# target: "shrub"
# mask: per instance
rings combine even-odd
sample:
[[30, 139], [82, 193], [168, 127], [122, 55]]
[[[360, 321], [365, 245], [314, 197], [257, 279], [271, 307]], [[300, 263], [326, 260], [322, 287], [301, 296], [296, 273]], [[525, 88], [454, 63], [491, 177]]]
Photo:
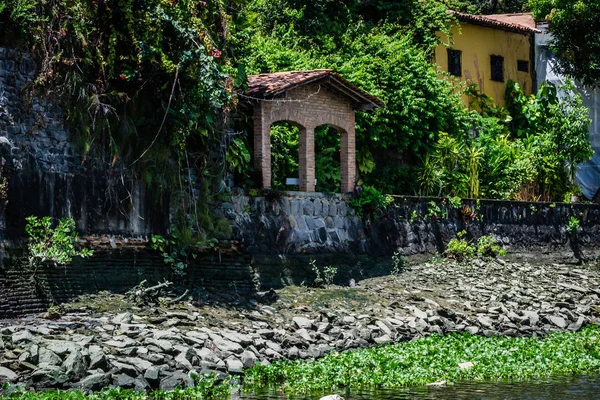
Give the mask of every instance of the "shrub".
[[447, 257], [456, 259], [460, 261], [466, 259], [472, 258], [475, 254], [476, 250], [468, 241], [462, 238], [466, 235], [466, 231], [462, 231], [457, 233], [457, 237], [450, 240], [447, 247], [446, 252]]
[[477, 254], [480, 256], [494, 257], [498, 256], [502, 256], [506, 255], [506, 250], [502, 249], [502, 248], [491, 235], [486, 235], [488, 236], [483, 236], [478, 239], [477, 246]]
[[357, 215], [376, 218], [383, 214], [385, 208], [393, 202], [393, 197], [388, 195], [384, 195], [375, 188], [371, 186], [363, 186], [363, 189], [360, 194], [354, 197], [350, 202], [351, 207], [353, 207]]
[[569, 234], [575, 234], [579, 232], [580, 228], [580, 221], [577, 217], [573, 216], [571, 216], [566, 226], [566, 229]]
[[491, 235], [483, 236], [480, 237], [475, 244], [462, 238], [466, 235], [466, 231], [457, 232], [457, 237], [449, 241], [446, 252], [447, 257], [456, 259], [460, 261], [472, 258], [476, 256], [483, 257], [494, 257], [506, 255], [506, 252]]
[[55, 225], [52, 218], [48, 216], [40, 218], [36, 216], [31, 216], [26, 218], [26, 224], [25, 231], [28, 237], [27, 246], [28, 250], [29, 264], [36, 267], [44, 263], [48, 262], [56, 264], [69, 264], [75, 256], [85, 258], [93, 255], [93, 250], [85, 248], [78, 250], [75, 246], [79, 238], [78, 234], [75, 230], [75, 222], [72, 218], [58, 219]]

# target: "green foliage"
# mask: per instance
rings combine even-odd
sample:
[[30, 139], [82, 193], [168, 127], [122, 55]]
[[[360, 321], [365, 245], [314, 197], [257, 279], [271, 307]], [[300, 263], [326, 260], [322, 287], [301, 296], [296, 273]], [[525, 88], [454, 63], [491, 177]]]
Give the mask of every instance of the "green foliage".
[[340, 160], [340, 133], [328, 126], [322, 126], [315, 129], [315, 176], [317, 180], [316, 190], [320, 192], [339, 192], [341, 179]]
[[476, 256], [485, 257], [490, 257], [505, 256], [506, 252], [491, 235], [481, 236], [476, 243], [471, 243], [463, 238], [467, 235], [466, 231], [457, 232], [457, 238], [450, 239], [445, 253], [449, 258], [453, 258], [459, 261], [467, 260]]
[[[527, 200], [562, 200], [566, 193], [570, 193], [576, 165], [590, 158], [593, 153], [588, 137], [589, 116], [580, 96], [574, 92], [572, 82], [558, 88], [551, 84], [543, 84], [536, 95], [526, 96], [516, 82], [508, 81], [506, 93], [506, 110], [487, 103], [488, 99], [479, 99], [477, 104], [481, 114], [470, 114], [470, 123], [475, 134], [450, 134], [441, 132], [431, 152], [424, 157], [418, 172], [418, 181], [421, 195], [497, 198]], [[566, 94], [559, 100], [558, 91]]]
[[529, 12], [529, 0], [492, 0], [494, 1], [486, 0], [444, 0], [444, 2], [450, 9], [473, 14], [491, 14], [514, 13]]
[[447, 246], [446, 253], [447, 257], [456, 259], [460, 261], [466, 259], [472, 258], [476, 253], [476, 248], [463, 238], [466, 234], [465, 230], [457, 233], [457, 237], [450, 240]]
[[249, 171], [250, 167], [251, 157], [250, 153], [244, 140], [240, 138], [235, 138], [232, 142], [228, 150], [227, 155], [227, 160], [231, 169], [239, 174], [245, 174]]
[[[574, 177], [576, 165], [589, 159], [593, 154], [590, 143], [588, 129], [590, 122], [588, 109], [584, 106], [580, 95], [574, 92], [574, 83], [570, 82], [558, 88], [551, 84], [542, 84], [537, 94], [526, 97], [516, 82], [508, 81], [506, 95], [507, 108], [513, 117], [510, 127], [512, 135], [521, 138], [522, 142], [530, 156], [533, 168], [536, 174], [535, 182], [542, 197], [548, 199], [562, 199], [564, 195], [571, 187], [571, 183]], [[558, 99], [558, 91], [564, 92], [562, 99]]]
[[323, 279], [325, 283], [326, 286], [330, 286], [333, 282], [338, 271], [337, 267], [329, 266], [325, 266], [323, 272]]
[[222, 381], [213, 374], [205, 374], [201, 375], [193, 373], [191, 376], [195, 382], [195, 386], [183, 389], [177, 388], [169, 391], [161, 390], [156, 390], [151, 392], [139, 391], [134, 389], [112, 388], [105, 388], [100, 391], [88, 393], [76, 390], [65, 390], [54, 389], [43, 391], [30, 391], [22, 389], [18, 389], [10, 394], [2, 394], [8, 393], [10, 388], [7, 382], [0, 390], [0, 399], [5, 400], [176, 400], [199, 399], [207, 400], [226, 399], [230, 397], [232, 386], [229, 380]]
[[377, 218], [385, 213], [387, 207], [393, 203], [393, 197], [388, 195], [384, 195], [372, 186], [363, 186], [361, 193], [353, 197], [349, 204], [355, 211], [357, 215], [361, 216]]
[[277, 123], [272, 125], [271, 130], [271, 147], [278, 150], [272, 152], [271, 157], [272, 171], [272, 184], [274, 189], [289, 190], [289, 187], [285, 185], [286, 178], [295, 178], [299, 177], [298, 160], [299, 160], [298, 149], [299, 131], [298, 127], [285, 123]]
[[462, 200], [461, 198], [457, 196], [452, 196], [454, 197], [449, 197], [448, 200], [451, 207], [455, 209], [461, 209], [462, 205]]
[[170, 238], [167, 239], [159, 235], [152, 235], [151, 240], [151, 248], [159, 252], [163, 258], [164, 263], [172, 268], [175, 274], [179, 276], [184, 276], [188, 265], [192, 260], [197, 258], [199, 249], [203, 246], [214, 247], [218, 244], [218, 239], [212, 238], [203, 241], [192, 233], [191, 229], [185, 230], [181, 230], [174, 228]]
[[570, 234], [576, 234], [580, 231], [581, 227], [581, 223], [579, 219], [575, 216], [571, 216], [569, 219], [568, 223], [566, 225], [566, 231]]
[[337, 267], [331, 266], [326, 266], [323, 268], [323, 272], [321, 272], [314, 259], [309, 260], [309, 266], [315, 277], [313, 282], [313, 286], [318, 287], [323, 286], [330, 286], [333, 282], [338, 271]]
[[477, 247], [477, 254], [480, 256], [488, 257], [505, 256], [507, 251], [503, 249], [491, 235], [486, 236], [482, 236], [478, 239], [476, 247]]
[[530, 0], [530, 4], [536, 20], [547, 20], [553, 37], [550, 42], [551, 48], [557, 57], [559, 71], [575, 78], [587, 85], [594, 86], [600, 86], [600, 21], [598, 17], [600, 13], [600, 3], [596, 0]]
[[[465, 334], [434, 335], [395, 345], [340, 353], [335, 352], [317, 361], [280, 361], [267, 366], [257, 366], [247, 371], [244, 383], [247, 390], [259, 390], [266, 387], [281, 389], [294, 394], [325, 392], [347, 389], [376, 387], [381, 389], [423, 385], [435, 382], [518, 380], [548, 377], [555, 375], [593, 374], [600, 372], [600, 353], [596, 350], [600, 344], [599, 327], [591, 325], [576, 333], [552, 333], [544, 339], [532, 337], [525, 338], [472, 336]], [[468, 361], [474, 362], [473, 368], [463, 369], [458, 365]]]
[[[431, 63], [430, 51], [438, 41], [435, 32], [446, 29], [446, 23], [453, 20], [439, 2], [410, 1], [406, 2], [346, 2], [327, 0], [316, 2], [281, 0], [276, 2], [254, 1], [245, 11], [258, 19], [258, 25], [237, 33], [237, 37], [243, 37], [243, 57], [250, 73], [321, 68], [333, 68], [347, 79], [383, 100], [387, 107], [373, 112], [357, 114], [357, 164], [362, 177], [362, 183], [390, 192], [405, 192], [414, 186], [413, 173], [407, 166], [429, 150], [439, 131], [458, 134], [468, 129], [468, 113], [462, 105], [460, 95], [448, 81], [441, 79]], [[318, 190], [333, 191], [338, 189], [339, 134], [318, 129], [315, 133]], [[273, 169], [279, 168], [280, 162], [274, 159]], [[285, 144], [278, 151], [289, 153]], [[326, 10], [332, 14], [323, 14], [314, 10]], [[294, 153], [290, 158], [295, 163], [297, 159]]]
[[[4, 46], [22, 48], [34, 55], [39, 72], [34, 85], [23, 87], [23, 96], [40, 95], [63, 108], [74, 141], [83, 153], [86, 166], [96, 164], [108, 170], [110, 185], [120, 185], [123, 177], [141, 178], [156, 196], [156, 203], [169, 202], [190, 215], [196, 213], [191, 198], [201, 197], [201, 203], [208, 203], [219, 190], [214, 190], [226, 171], [226, 160], [238, 173], [248, 166], [249, 154], [243, 141], [235, 140], [227, 157], [220, 149], [224, 148], [224, 114], [232, 105], [233, 84], [243, 85], [244, 69], [236, 67], [229, 57], [228, 37], [229, 25], [238, 19], [226, 13], [227, 8], [220, 2], [145, 0], [86, 1], [82, 0], [3, 0], [0, 15], [0, 40]], [[227, 6], [236, 7], [242, 2], [233, 0]]]
[[446, 211], [441, 208], [435, 201], [431, 201], [427, 203], [427, 211], [425, 215], [425, 219], [434, 220], [442, 219], [446, 217]]
[[56, 264], [67, 264], [71, 262], [74, 256], [84, 258], [92, 256], [94, 251], [86, 248], [78, 250], [75, 246], [79, 238], [78, 234], [75, 230], [75, 222], [72, 218], [58, 219], [54, 224], [52, 218], [48, 216], [40, 218], [36, 216], [31, 216], [26, 218], [26, 224], [25, 231], [28, 237], [27, 243], [30, 265], [37, 266], [48, 262]]

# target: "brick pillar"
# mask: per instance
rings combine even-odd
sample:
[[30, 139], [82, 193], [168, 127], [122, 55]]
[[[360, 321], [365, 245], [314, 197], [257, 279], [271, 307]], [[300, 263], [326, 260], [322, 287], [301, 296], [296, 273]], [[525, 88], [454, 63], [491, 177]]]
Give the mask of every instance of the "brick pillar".
[[299, 190], [306, 192], [315, 192], [315, 166], [314, 143], [314, 128], [300, 128], [299, 135]]
[[351, 125], [349, 129], [341, 134], [340, 154], [341, 168], [341, 192], [346, 193], [354, 191], [356, 179], [356, 155], [355, 132], [354, 125]]
[[270, 122], [264, 116], [263, 107], [263, 103], [259, 102], [254, 108], [254, 167], [258, 177], [259, 177], [259, 184], [263, 188], [271, 188], [271, 152], [270, 129]]

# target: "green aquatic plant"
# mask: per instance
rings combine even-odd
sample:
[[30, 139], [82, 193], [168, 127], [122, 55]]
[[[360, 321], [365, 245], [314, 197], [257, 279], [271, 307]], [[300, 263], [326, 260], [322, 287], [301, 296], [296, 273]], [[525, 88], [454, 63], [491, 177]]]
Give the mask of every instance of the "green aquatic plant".
[[[291, 394], [338, 390], [344, 388], [365, 388], [369, 387], [388, 388], [424, 385], [435, 382], [521, 380], [559, 375], [598, 373], [600, 369], [600, 333], [597, 326], [589, 326], [576, 333], [554, 333], [543, 339], [531, 337], [526, 338], [473, 336], [465, 334], [436, 335], [390, 346], [337, 353], [333, 353], [316, 362], [304, 361], [280, 361], [267, 366], [257, 366], [247, 371], [244, 382], [246, 391], [259, 390], [267, 386], [280, 388]], [[472, 368], [462, 368], [458, 365], [467, 362], [473, 363]]]

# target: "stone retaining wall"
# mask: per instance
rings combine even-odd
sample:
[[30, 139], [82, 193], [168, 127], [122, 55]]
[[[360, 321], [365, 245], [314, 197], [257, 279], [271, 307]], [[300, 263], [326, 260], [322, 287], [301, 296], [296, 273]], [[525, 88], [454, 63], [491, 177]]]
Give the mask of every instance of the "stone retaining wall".
[[234, 237], [246, 252], [262, 254], [284, 254], [288, 255], [333, 253], [362, 254], [374, 256], [388, 256], [397, 251], [404, 255], [443, 252], [448, 241], [456, 236], [457, 231], [467, 230], [469, 237], [492, 235], [511, 251], [563, 251], [568, 248], [566, 225], [570, 217], [575, 216], [580, 220], [582, 229], [579, 236], [584, 248], [594, 249], [600, 242], [600, 206], [593, 204], [548, 203], [466, 199], [453, 207], [447, 199], [403, 196], [394, 197], [394, 201], [386, 210], [375, 217], [360, 218], [349, 205], [349, 195], [289, 192], [280, 197], [250, 197], [243, 195], [234, 196], [231, 203], [225, 205], [225, 211], [233, 221]]

